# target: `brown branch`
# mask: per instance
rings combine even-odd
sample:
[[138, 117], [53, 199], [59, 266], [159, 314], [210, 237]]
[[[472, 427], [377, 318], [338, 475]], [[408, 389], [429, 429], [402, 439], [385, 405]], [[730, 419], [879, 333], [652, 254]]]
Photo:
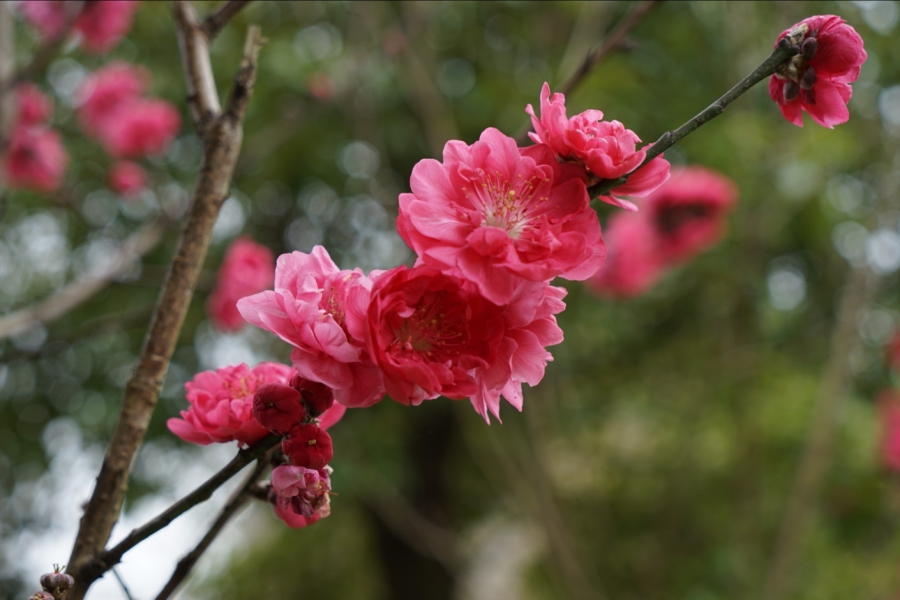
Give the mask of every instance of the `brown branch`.
[[23, 332], [36, 323], [47, 323], [58, 318], [89, 299], [107, 287], [110, 283], [126, 274], [135, 262], [158, 245], [166, 229], [166, 223], [162, 221], [155, 221], [140, 228], [126, 239], [110, 266], [101, 273], [84, 276], [68, 284], [52, 296], [32, 306], [24, 308], [0, 317], [0, 340]]
[[824, 370], [805, 448], [794, 476], [790, 494], [787, 500], [764, 586], [762, 597], [768, 600], [779, 600], [790, 595], [792, 579], [801, 556], [803, 545], [833, 453], [839, 418], [850, 397], [852, 378], [850, 358], [859, 348], [861, 344], [856, 328], [857, 319], [877, 289], [878, 277], [865, 268], [853, 269], [846, 286], [841, 294], [836, 325], [831, 338], [829, 358]]
[[602, 179], [587, 189], [592, 198], [606, 194], [613, 189], [626, 183], [630, 175], [660, 155], [667, 149], [709, 121], [723, 113], [731, 103], [759, 82], [770, 76], [787, 60], [799, 52], [798, 46], [792, 45], [786, 36], [778, 45], [771, 55], [752, 72], [712, 104], [675, 130], [665, 132], [647, 151], [645, 159], [634, 171], [616, 179]]
[[208, 39], [212, 41], [226, 24], [239, 12], [245, 7], [253, 1], [251, 0], [229, 0], [224, 2], [209, 16], [204, 20], [201, 26]]
[[244, 506], [253, 496], [248, 495], [248, 491], [256, 482], [268, 465], [264, 459], [259, 459], [255, 467], [242, 486], [235, 491], [207, 532], [195, 548], [180, 560], [169, 580], [157, 596], [156, 600], [166, 600], [175, 592], [192, 570], [199, 559], [208, 548], [231, 518], [237, 515]]
[[204, 147], [204, 158], [190, 207], [175, 254], [161, 292], [138, 362], [125, 390], [121, 411], [91, 497], [85, 509], [69, 562], [68, 572], [75, 576], [77, 585], [70, 591], [69, 600], [81, 600], [98, 574], [87, 567], [99, 556], [119, 515], [127, 486], [131, 463], [145, 435], [201, 269], [220, 207], [229, 194], [231, 179], [242, 141], [242, 122], [255, 80], [256, 60], [261, 42], [259, 27], [249, 27], [242, 65], [235, 78], [227, 113], [220, 112], [212, 77], [205, 34], [200, 30], [192, 5], [178, 1], [175, 11], [189, 94], [195, 94], [189, 101]]

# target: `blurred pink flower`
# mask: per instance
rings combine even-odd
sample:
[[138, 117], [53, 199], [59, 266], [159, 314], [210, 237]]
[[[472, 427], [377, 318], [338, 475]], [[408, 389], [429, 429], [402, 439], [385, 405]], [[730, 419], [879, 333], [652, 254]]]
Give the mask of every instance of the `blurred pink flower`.
[[180, 114], [174, 105], [164, 100], [140, 99], [133, 99], [117, 105], [103, 126], [98, 136], [105, 149], [111, 156], [121, 158], [135, 158], [152, 155], [158, 155], [165, 152], [180, 130], [181, 124]]
[[61, 185], [69, 160], [58, 131], [50, 128], [39, 126], [18, 126], [13, 130], [7, 147], [3, 155], [3, 166], [7, 183], [11, 188], [28, 189], [39, 192], [49, 193], [56, 191]]
[[[98, 54], [107, 52], [117, 45], [130, 29], [134, 13], [140, 3], [133, 0], [93, 0], [84, 3], [80, 13], [73, 24], [73, 30], [79, 32], [83, 38], [85, 51]], [[27, 21], [47, 40], [54, 40], [64, 32], [70, 8], [72, 3], [58, 0], [25, 0], [19, 4], [19, 9]]]
[[96, 137], [101, 135], [112, 119], [116, 117], [116, 110], [120, 105], [132, 102], [140, 97], [149, 85], [149, 74], [142, 68], [123, 62], [113, 62], [92, 73], [87, 77], [77, 93], [79, 105], [78, 115], [81, 126], [87, 134]]
[[603, 113], [598, 110], [588, 110], [570, 118], [566, 115], [565, 98], [563, 94], [551, 94], [549, 86], [545, 81], [540, 96], [540, 119], [535, 113], [531, 104], [526, 107], [526, 112], [530, 115], [535, 132], [528, 134], [535, 143], [547, 145], [555, 153], [565, 160], [577, 162], [588, 170], [595, 179], [614, 179], [635, 171], [626, 184], [613, 189], [608, 196], [601, 196], [602, 201], [633, 211], [638, 210], [633, 203], [623, 200], [619, 196], [644, 197], [667, 180], [669, 172], [669, 163], [660, 156], [635, 172], [645, 159], [647, 147], [637, 150], [637, 144], [642, 140], [632, 131], [627, 129], [619, 121], [602, 121]]
[[586, 282], [587, 287], [600, 295], [625, 298], [641, 295], [653, 287], [664, 271], [664, 263], [656, 245], [656, 233], [651, 222], [643, 211], [639, 213], [617, 213], [611, 216], [605, 232], [609, 253], [606, 263], [595, 276]]
[[543, 145], [518, 150], [514, 140], [489, 127], [471, 147], [459, 141], [449, 141], [444, 148], [443, 163], [430, 159], [422, 160], [414, 167], [411, 182], [412, 193], [401, 194], [397, 228], [402, 238], [419, 254], [421, 263], [443, 270], [457, 269], [462, 276], [476, 284], [481, 294], [497, 305], [508, 303], [521, 279], [541, 283], [557, 276], [573, 280], [582, 280], [591, 276], [603, 262], [605, 250], [596, 213], [590, 206], [582, 169], [569, 165], [560, 165], [551, 151]]
[[136, 163], [129, 161], [119, 161], [112, 165], [108, 174], [108, 182], [111, 188], [121, 196], [127, 199], [131, 199], [136, 197], [146, 188], [146, 174], [142, 167]]
[[880, 419], [881, 432], [880, 451], [882, 464], [891, 471], [900, 471], [900, 391], [893, 389], [885, 389], [879, 395], [876, 402]]
[[848, 103], [852, 94], [851, 84], [858, 78], [861, 66], [867, 58], [862, 39], [857, 32], [840, 17], [835, 15], [823, 15], [808, 18], [781, 33], [777, 41], [789, 36], [800, 48], [800, 53], [792, 58], [779, 72], [771, 77], [769, 84], [770, 97], [778, 104], [785, 119], [798, 126], [803, 127], [802, 111], [806, 111], [817, 124], [829, 128], [844, 123], [849, 119]]
[[348, 407], [362, 407], [374, 404], [385, 394], [381, 373], [369, 357], [365, 346], [366, 330], [366, 313], [372, 281], [358, 269], [351, 271], [338, 269], [324, 248], [317, 245], [309, 254], [297, 252], [280, 256], [276, 263], [274, 291], [266, 291], [243, 298], [236, 305], [247, 322], [274, 333], [294, 347], [291, 358], [301, 377], [327, 385], [334, 390], [335, 400]]
[[316, 470], [298, 466], [285, 465], [277, 467], [273, 470], [270, 478], [272, 489], [275, 494], [275, 514], [291, 527], [303, 527], [330, 515], [330, 469], [326, 468]]
[[26, 82], [17, 86], [16, 90], [18, 110], [17, 124], [27, 126], [41, 125], [48, 121], [53, 111], [53, 103], [36, 85]]
[[201, 445], [207, 445], [214, 442], [236, 441], [243, 445], [252, 445], [267, 435], [269, 431], [254, 419], [252, 414], [254, 393], [265, 383], [288, 383], [292, 374], [291, 367], [275, 363], [261, 363], [251, 369], [244, 364], [220, 368], [215, 371], [200, 372], [186, 384], [187, 399], [191, 406], [187, 411], [181, 411], [181, 418], [171, 418], [166, 422], [169, 430], [185, 441]]
[[234, 240], [227, 250], [217, 275], [216, 287], [210, 295], [206, 305], [207, 313], [217, 328], [224, 331], [235, 331], [243, 327], [246, 323], [236, 305], [238, 300], [266, 289], [272, 285], [275, 279], [274, 256], [268, 248], [245, 236]]

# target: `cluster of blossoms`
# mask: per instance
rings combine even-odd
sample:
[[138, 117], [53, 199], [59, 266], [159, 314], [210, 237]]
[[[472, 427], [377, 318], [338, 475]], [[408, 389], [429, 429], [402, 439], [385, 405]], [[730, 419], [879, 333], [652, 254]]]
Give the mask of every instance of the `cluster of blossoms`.
[[53, 111], [52, 101], [40, 91], [38, 87], [27, 82], [16, 87], [15, 96], [17, 111], [10, 137], [6, 142], [2, 157], [4, 179], [12, 189], [28, 189], [43, 193], [52, 193], [60, 187], [69, 159], [64, 147], [59, 133], [48, 124]]
[[728, 214], [737, 200], [737, 188], [731, 180], [706, 168], [696, 166], [672, 171], [671, 179], [645, 199], [642, 211], [635, 213], [618, 213], [612, 216], [605, 233], [609, 254], [606, 262], [596, 275], [586, 282], [589, 288], [604, 296], [633, 297], [648, 291], [669, 268], [683, 263], [716, 244], [725, 233]]
[[176, 107], [168, 102], [143, 96], [150, 82], [149, 74], [144, 70], [126, 63], [114, 62], [94, 72], [86, 78], [78, 92], [78, 119], [85, 134], [98, 140], [109, 155], [121, 161], [114, 165], [109, 174], [109, 183], [114, 190], [126, 197], [132, 197], [143, 189], [146, 179], [143, 169], [136, 163], [120, 159], [133, 159], [164, 153], [181, 128], [180, 115]]
[[242, 236], [234, 241], [227, 250], [217, 275], [216, 287], [208, 298], [206, 306], [207, 313], [216, 327], [223, 331], [236, 331], [247, 324], [236, 308], [237, 301], [245, 296], [263, 291], [272, 286], [275, 278], [274, 255], [268, 248], [257, 243], [248, 237]]
[[[79, 36], [85, 51], [94, 54], [103, 54], [113, 49], [130, 30], [134, 13], [140, 3], [135, 0], [94, 0], [86, 3], [71, 25], [72, 32]], [[48, 43], [54, 41], [67, 32], [65, 30], [70, 21], [74, 3], [59, 0], [25, 0], [19, 4], [19, 9], [25, 18]]]

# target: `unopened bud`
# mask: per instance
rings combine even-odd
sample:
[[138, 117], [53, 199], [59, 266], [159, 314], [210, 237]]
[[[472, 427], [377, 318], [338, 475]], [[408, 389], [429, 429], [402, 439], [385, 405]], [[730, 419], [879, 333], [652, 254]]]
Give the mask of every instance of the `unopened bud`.
[[817, 80], [817, 76], [813, 67], [809, 67], [804, 74], [799, 83], [799, 87], [804, 90], [812, 90]]
[[40, 591], [33, 594], [28, 600], [55, 600], [52, 594], [44, 591]]
[[802, 56], [808, 60], [812, 59], [816, 53], [818, 45], [817, 39], [814, 37], [809, 37], [804, 40], [800, 46], [800, 52]]
[[783, 95], [785, 100], [790, 102], [796, 99], [799, 95], [800, 87], [797, 82], [791, 80], [787, 80], [783, 88]]
[[254, 395], [253, 406], [253, 417], [264, 427], [277, 434], [285, 434], [306, 416], [306, 409], [301, 401], [301, 393], [292, 387], [287, 385], [276, 383], [266, 383], [258, 388]]
[[315, 417], [323, 413], [333, 405], [334, 401], [334, 394], [332, 389], [324, 384], [306, 379], [295, 373], [291, 380], [290, 385], [300, 393], [305, 404], [310, 414]]
[[74, 578], [70, 575], [61, 572], [62, 569], [54, 564], [54, 572], [45, 574], [41, 576], [39, 581], [44, 590], [53, 594], [58, 595], [74, 586], [75, 582]]
[[333, 457], [333, 450], [331, 437], [326, 431], [313, 424], [302, 424], [292, 428], [282, 443], [283, 451], [293, 465], [310, 469], [320, 469], [326, 466]]

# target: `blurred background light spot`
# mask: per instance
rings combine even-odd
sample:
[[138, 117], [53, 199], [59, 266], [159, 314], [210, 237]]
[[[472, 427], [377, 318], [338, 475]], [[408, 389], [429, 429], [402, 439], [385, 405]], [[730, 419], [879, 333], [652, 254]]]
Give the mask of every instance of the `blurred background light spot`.
[[165, 157], [170, 164], [183, 171], [188, 172], [193, 172], [198, 170], [203, 160], [203, 147], [202, 143], [196, 135], [185, 135], [174, 141]]
[[831, 178], [826, 185], [825, 196], [828, 201], [835, 209], [850, 215], [858, 214], [866, 201], [868, 190], [866, 184], [853, 176], [843, 174]]
[[891, 87], [884, 89], [879, 96], [879, 110], [883, 119], [886, 123], [895, 127], [900, 126], [900, 85], [896, 85]]
[[20, 349], [29, 352], [34, 352], [40, 349], [43, 345], [47, 338], [47, 331], [45, 326], [39, 321], [35, 321], [22, 331], [12, 336], [13, 344]]
[[862, 338], [874, 346], [882, 346], [891, 338], [895, 331], [895, 320], [893, 315], [887, 310], [880, 308], [874, 308], [864, 311], [859, 317], [858, 326], [858, 330]]
[[807, 292], [806, 278], [801, 268], [794, 263], [798, 262], [790, 259], [775, 259], [770, 267], [767, 279], [767, 285], [770, 304], [778, 310], [787, 311], [795, 309], [805, 300]]
[[872, 270], [881, 274], [889, 274], [900, 269], [900, 235], [894, 230], [883, 228], [871, 233], [866, 240], [865, 247], [866, 261]]
[[118, 211], [116, 199], [113, 193], [105, 189], [99, 189], [88, 194], [84, 199], [80, 208], [80, 213], [87, 223], [95, 227], [103, 227], [109, 224], [115, 217]]
[[269, 181], [263, 183], [258, 189], [254, 197], [254, 206], [259, 208], [263, 213], [269, 216], [281, 216], [291, 207], [291, 189], [280, 182], [276, 181]]
[[327, 224], [333, 221], [341, 209], [341, 202], [336, 192], [328, 185], [320, 181], [313, 181], [303, 187], [298, 195], [297, 204], [308, 216], [312, 220], [320, 224]]
[[297, 250], [303, 252], [310, 252], [314, 246], [322, 243], [324, 239], [324, 233], [321, 228], [307, 218], [301, 217], [292, 222], [285, 231], [285, 244], [292, 250]]
[[233, 196], [227, 199], [223, 204], [220, 211], [212, 233], [212, 239], [214, 243], [219, 242], [233, 238], [240, 233], [246, 221], [246, 217], [244, 209], [240, 201]]
[[368, 143], [363, 141], [355, 141], [348, 144], [340, 151], [338, 159], [338, 165], [342, 171], [349, 176], [363, 179], [370, 178], [378, 171], [380, 164], [380, 156], [378, 151], [375, 147]]
[[870, 0], [862, 1], [858, 0], [853, 3], [860, 9], [861, 15], [866, 24], [873, 30], [883, 35], [890, 33], [896, 25], [900, 16], [900, 11], [895, 1], [891, 0]]
[[294, 37], [293, 48], [295, 54], [300, 61], [321, 60], [338, 56], [343, 50], [343, 40], [340, 32], [332, 25], [328, 23], [322, 23], [301, 29]]
[[47, 74], [48, 81], [55, 92], [65, 104], [72, 106], [76, 106], [78, 102], [76, 95], [84, 80], [89, 71], [76, 61], [70, 58], [64, 58], [55, 61], [48, 67]]
[[350, 222], [354, 229], [360, 232], [374, 231], [387, 229], [390, 225], [390, 218], [385, 208], [376, 200], [368, 195], [354, 198], [350, 211]]
[[509, 37], [515, 33], [515, 23], [510, 17], [504, 14], [497, 14], [490, 18], [485, 25], [483, 34], [486, 44], [493, 50], [499, 52], [506, 52], [512, 49], [513, 45]]
[[855, 266], [861, 266], [866, 253], [866, 239], [868, 236], [868, 232], [866, 228], [860, 224], [854, 221], [846, 221], [835, 226], [832, 233], [832, 242], [837, 252]]
[[787, 199], [798, 201], [807, 199], [818, 190], [822, 180], [819, 166], [813, 163], [798, 161], [793, 161], [780, 168], [777, 172], [777, 186], [780, 193]]
[[476, 76], [474, 68], [470, 62], [461, 58], [452, 58], [443, 62], [439, 68], [437, 78], [437, 85], [441, 92], [446, 96], [453, 98], [462, 96], [466, 94], [474, 87], [476, 80]]

